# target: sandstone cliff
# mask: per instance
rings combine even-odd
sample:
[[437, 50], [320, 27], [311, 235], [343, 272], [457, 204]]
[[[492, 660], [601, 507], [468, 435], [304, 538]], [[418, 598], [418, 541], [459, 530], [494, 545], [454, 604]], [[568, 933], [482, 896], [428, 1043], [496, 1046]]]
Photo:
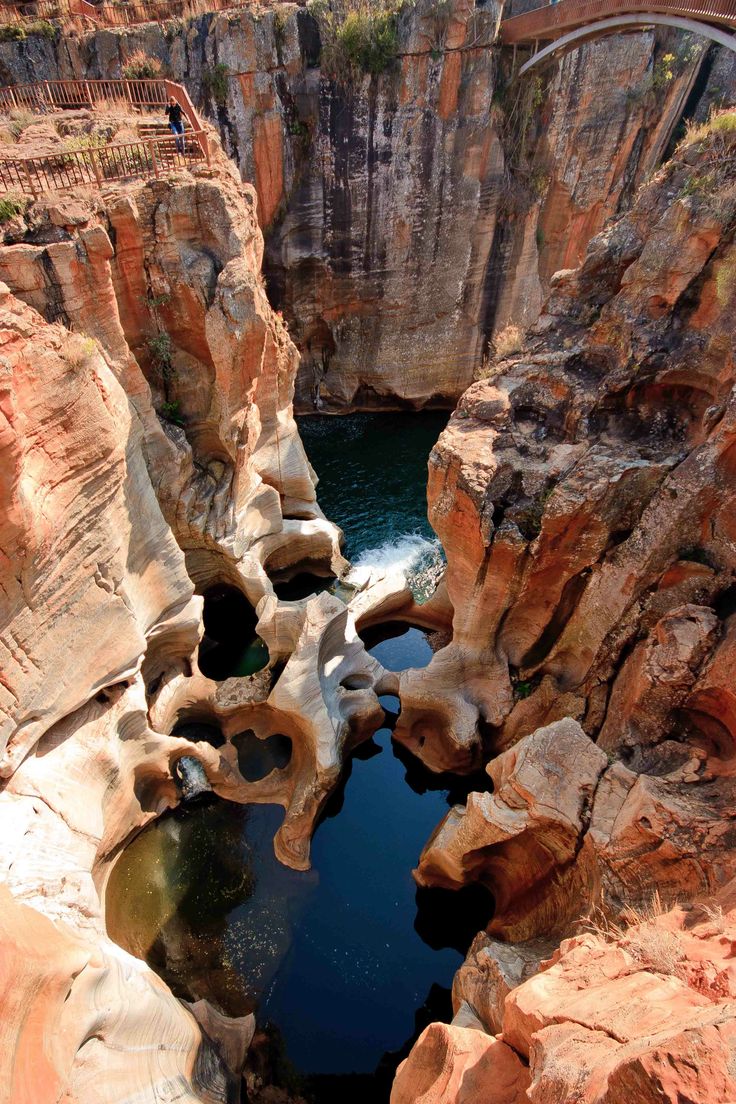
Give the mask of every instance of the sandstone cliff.
[[[448, 552], [447, 591], [454, 608], [452, 641], [422, 670], [401, 676], [402, 713], [395, 735], [436, 768], [469, 766], [490, 755], [488, 789], [451, 810], [425, 847], [415, 875], [419, 884], [453, 888], [478, 880], [493, 892], [497, 909], [487, 932], [479, 936], [455, 982], [455, 1026], [429, 1028], [396, 1078], [393, 1101], [411, 1100], [412, 1085], [424, 1084], [428, 1099], [442, 1099], [442, 1086], [459, 1082], [469, 1061], [498, 1100], [729, 1100], [733, 1095], [733, 981], [723, 958], [732, 919], [736, 859], [732, 827], [733, 791], [734, 475], [734, 297], [736, 293], [734, 127], [732, 112], [692, 131], [677, 155], [638, 194], [632, 209], [591, 242], [582, 266], [555, 275], [552, 294], [520, 352], [490, 364], [488, 377], [467, 391], [430, 459], [430, 517]], [[596, 935], [577, 936], [586, 917]], [[561, 936], [575, 934], [547, 961]]]
[[[5, 232], [0, 271], [15, 291], [0, 285], [3, 373], [1, 391], [3, 625], [0, 634], [2, 893], [0, 901], [0, 988], [3, 994], [1, 1081], [13, 1100], [164, 1098], [175, 1084], [178, 1099], [226, 1100], [237, 1094], [252, 1021], [228, 1022], [204, 1001], [187, 1010], [150, 969], [107, 937], [103, 895], [111, 864], [134, 832], [185, 797], [187, 762], [221, 797], [281, 803], [286, 813], [274, 845], [283, 861], [304, 869], [316, 817], [340, 778], [344, 752], [374, 731], [383, 717], [376, 693], [396, 692], [396, 680], [367, 655], [355, 629], [355, 617], [385, 603], [411, 606], [411, 595], [401, 581], [376, 580], [360, 594], [354, 611], [329, 593], [289, 603], [278, 601], [271, 577], [295, 570], [342, 571], [337, 530], [321, 516], [291, 410], [297, 355], [282, 323], [268, 305], [259, 272], [262, 246], [253, 197], [216, 150], [212, 168], [197, 165], [157, 180], [108, 185], [93, 199], [86, 192], [32, 202]], [[264, 670], [253, 676], [205, 676], [202, 611], [214, 584], [249, 598], [266, 652]], [[242, 776], [233, 736], [248, 730], [264, 739], [277, 732], [293, 742], [290, 762], [255, 783]], [[90, 117], [70, 112], [28, 129], [27, 142], [59, 141], [59, 133], [86, 133]], [[223, 733], [217, 745], [177, 736], [178, 724], [207, 719]], [[106, 127], [136, 125], [108, 116]]]
[[589, 45], [519, 86], [510, 80], [510, 58], [491, 47], [501, 7], [460, 0], [448, 5], [422, 0], [399, 20], [399, 59], [382, 75], [341, 81], [320, 67], [319, 23], [306, 11], [287, 4], [271, 9], [216, 14], [83, 36], [0, 44], [0, 74], [10, 81], [60, 77], [117, 77], [137, 49], [157, 59], [174, 78], [182, 79], [219, 128], [223, 143], [257, 191], [261, 224], [268, 233], [267, 270], [270, 299], [283, 311], [303, 358], [296, 395], [301, 405], [342, 409], [455, 402], [483, 360], [491, 337], [510, 323], [534, 323], [555, 271], [579, 263], [589, 240], [612, 214], [626, 207], [637, 185], [655, 170], [685, 107], [690, 114], [734, 93], [733, 63], [728, 57], [673, 34], [640, 33]]

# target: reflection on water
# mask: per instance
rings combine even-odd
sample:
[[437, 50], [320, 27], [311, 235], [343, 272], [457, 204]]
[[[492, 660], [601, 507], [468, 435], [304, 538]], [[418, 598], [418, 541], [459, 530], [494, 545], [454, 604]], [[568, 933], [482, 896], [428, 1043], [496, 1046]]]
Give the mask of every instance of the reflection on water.
[[294, 921], [301, 904], [317, 884], [316, 874], [293, 872], [274, 860], [272, 840], [283, 818], [283, 809], [272, 805], [242, 805], [218, 800], [189, 809], [175, 810], [144, 830], [122, 854], [110, 877], [106, 897], [107, 928], [114, 940], [144, 959], [165, 978], [177, 995], [187, 999], [204, 997], [235, 1016], [251, 1012], [270, 983], [290, 943]]
[[[274, 806], [239, 806], [220, 801], [169, 815], [145, 830], [122, 855], [108, 885], [107, 905], [112, 937], [148, 960], [183, 998], [205, 997], [232, 1015], [255, 1009], [261, 1026], [269, 1025], [270, 1049], [278, 1037], [285, 1056], [278, 1069], [296, 1069], [319, 1104], [340, 1099], [386, 1101], [394, 1069], [419, 1029], [432, 1019], [450, 1016], [449, 986], [471, 937], [489, 918], [490, 899], [481, 891], [463, 895], [417, 888], [410, 874], [427, 839], [452, 800], [463, 800], [469, 788], [484, 781], [432, 775], [392, 741], [390, 729], [383, 729], [356, 752], [314, 835], [311, 872], [290, 871], [275, 860], [271, 842], [284, 814]], [[421, 631], [401, 626], [401, 632], [375, 645], [373, 651], [390, 669], [427, 662], [431, 652]]]
[[[490, 918], [490, 898], [480, 890], [459, 894], [417, 889], [410, 873], [431, 833], [451, 805], [489, 782], [485, 776], [464, 779], [433, 775], [392, 740], [389, 726], [357, 749], [314, 834], [311, 872], [293, 872], [275, 861], [272, 841], [284, 815], [276, 806], [240, 806], [216, 800], [170, 814], [144, 831], [118, 859], [105, 898], [110, 935], [156, 968], [180, 997], [205, 998], [233, 1016], [255, 1009], [260, 1027], [249, 1059], [266, 1077], [320, 1104], [380, 1104], [387, 1101], [395, 1068], [428, 1021], [450, 1017], [450, 981], [473, 935]], [[431, 543], [425, 501], [427, 456], [447, 416], [383, 415], [300, 420], [309, 457], [320, 477], [320, 505], [346, 532], [348, 554], [368, 570], [373, 559], [384, 568]], [[232, 648], [253, 645], [254, 613], [243, 603], [233, 625], [230, 593], [210, 602], [206, 630], [224, 665], [209, 669], [234, 673]], [[426, 634], [414, 627], [391, 625], [364, 637], [372, 653], [389, 670], [426, 666], [433, 652]], [[259, 742], [248, 730], [234, 739], [242, 772], [255, 779], [288, 762], [291, 748], [285, 736]], [[308, 576], [279, 583], [281, 597], [294, 601], [328, 583], [334, 593], [341, 584]], [[193, 737], [218, 743], [213, 726], [188, 723]], [[385, 699], [389, 717], [401, 707], [397, 698]]]

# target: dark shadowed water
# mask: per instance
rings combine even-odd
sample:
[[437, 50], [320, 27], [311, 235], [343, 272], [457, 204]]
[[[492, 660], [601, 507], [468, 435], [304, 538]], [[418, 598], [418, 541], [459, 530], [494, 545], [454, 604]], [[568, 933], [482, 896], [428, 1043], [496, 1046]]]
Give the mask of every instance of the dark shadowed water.
[[427, 518], [426, 498], [427, 464], [430, 451], [447, 423], [449, 415], [439, 411], [418, 414], [398, 413], [359, 414], [341, 417], [302, 416], [296, 420], [310, 461], [319, 478], [318, 499], [323, 512], [344, 531], [346, 539], [345, 555], [355, 561], [365, 552], [414, 533], [429, 539], [433, 537]]
[[[389, 726], [357, 750], [313, 837], [311, 871], [299, 874], [278, 864], [271, 843], [284, 814], [278, 806], [239, 806], [220, 801], [172, 813], [145, 830], [123, 854], [112, 874], [107, 895], [108, 924], [112, 937], [150, 962], [183, 998], [206, 997], [232, 1015], [256, 1010], [267, 1075], [323, 1104], [335, 1101], [387, 1101], [394, 1068], [419, 1030], [431, 1019], [450, 1017], [449, 986], [472, 936], [488, 919], [490, 902], [484, 895], [417, 891], [411, 873], [430, 834], [451, 803], [463, 799], [479, 782], [431, 775], [412, 757], [393, 744]], [[443, 423], [442, 416], [421, 416], [421, 427], [410, 424], [413, 416], [362, 415], [340, 419], [310, 420], [304, 434], [310, 458], [321, 476], [320, 499], [324, 509], [345, 529], [354, 554], [386, 537], [422, 529], [427, 452]], [[427, 664], [432, 652], [422, 631], [395, 625], [370, 649], [385, 667], [395, 670]], [[269, 769], [262, 748], [253, 746], [255, 777]], [[276, 740], [271, 752], [282, 765], [289, 751]], [[245, 740], [237, 752], [246, 771], [250, 744]], [[398, 456], [406, 480], [394, 482]], [[385, 434], [387, 421], [394, 422], [394, 433]]]

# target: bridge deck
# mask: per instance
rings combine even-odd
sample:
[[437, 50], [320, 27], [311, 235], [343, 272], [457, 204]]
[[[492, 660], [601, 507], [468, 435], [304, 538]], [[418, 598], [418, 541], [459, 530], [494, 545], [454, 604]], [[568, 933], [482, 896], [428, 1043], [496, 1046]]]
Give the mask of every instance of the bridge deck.
[[631, 14], [661, 13], [672, 16], [678, 16], [713, 25], [736, 27], [736, 0], [559, 0], [529, 12], [503, 20], [500, 26], [500, 38], [503, 43], [510, 45], [552, 41], [577, 28], [615, 16]]

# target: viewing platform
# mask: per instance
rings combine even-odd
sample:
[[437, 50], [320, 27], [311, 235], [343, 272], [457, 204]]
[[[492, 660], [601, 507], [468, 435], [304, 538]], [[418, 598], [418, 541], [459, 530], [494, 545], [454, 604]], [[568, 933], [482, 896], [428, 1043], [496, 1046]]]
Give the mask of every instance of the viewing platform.
[[[67, 149], [43, 149], [26, 155], [22, 149], [12, 155], [0, 154], [0, 190], [20, 192], [34, 197], [44, 192], [86, 185], [101, 187], [107, 181], [154, 176], [200, 161], [210, 164], [209, 141], [187, 91], [182, 85], [166, 80], [66, 80], [0, 87], [0, 112], [29, 111], [40, 116], [61, 111], [96, 110], [120, 110], [138, 117], [142, 112], [157, 111], [161, 116], [160, 122], [154, 123], [139, 119], [135, 121], [136, 139]], [[172, 97], [180, 106], [187, 125], [183, 141], [170, 132], [163, 115]]]

